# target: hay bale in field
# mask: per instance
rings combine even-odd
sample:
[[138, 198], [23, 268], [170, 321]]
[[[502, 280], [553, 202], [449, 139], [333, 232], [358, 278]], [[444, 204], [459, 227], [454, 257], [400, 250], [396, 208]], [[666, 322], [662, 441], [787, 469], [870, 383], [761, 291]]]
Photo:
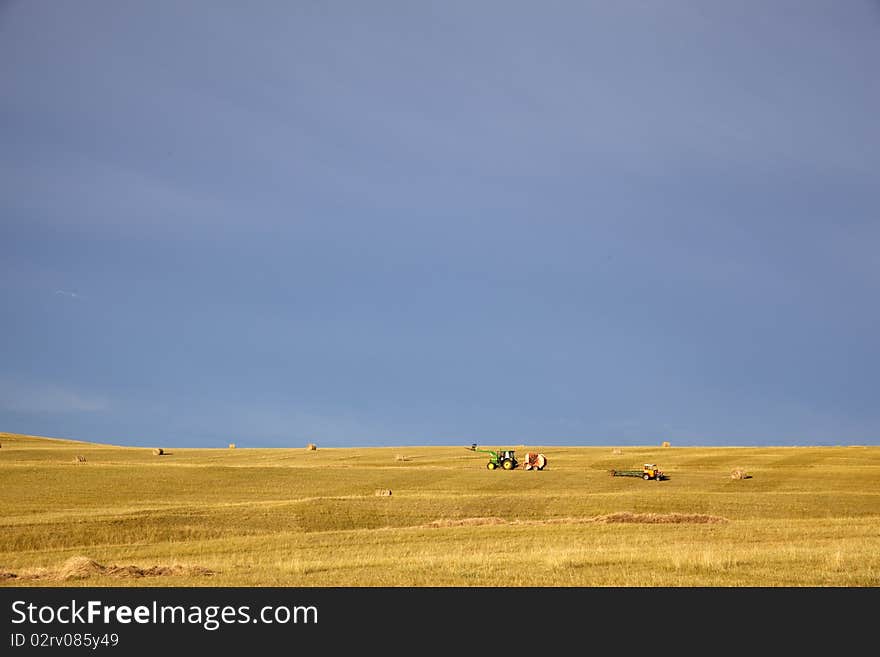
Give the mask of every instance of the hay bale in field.
[[74, 460], [74, 462], [79, 463], [84, 463], [86, 462], [86, 458], [82, 455], [77, 455]]
[[621, 455], [623, 454], [623, 450], [619, 448], [616, 448], [612, 449], [612, 454], [615, 455]]
[[398, 454], [396, 455], [395, 456], [395, 460], [398, 461], [408, 461], [411, 459], [407, 456]]
[[164, 449], [162, 448], [155, 448], [152, 450], [152, 454], [156, 456], [160, 456], [165, 454]]
[[315, 451], [317, 448], [316, 444], [312, 443], [308, 443], [306, 447], [308, 451]]
[[235, 449], [236, 447], [235, 443], [230, 443], [228, 446], [229, 449]]
[[103, 574], [106, 570], [104, 566], [93, 560], [84, 556], [74, 556], [65, 561], [57, 573], [57, 578], [62, 580], [86, 578], [94, 574]]
[[392, 493], [391, 489], [377, 489], [375, 492], [375, 496], [390, 496], [393, 494]]
[[751, 478], [751, 475], [747, 474], [746, 471], [740, 468], [738, 468], [733, 470], [731, 474], [731, 478], [735, 480], [740, 480], [747, 479]]
[[664, 441], [661, 443], [661, 447], [667, 448], [671, 446], [670, 442], [668, 441]]
[[527, 452], [523, 461], [524, 470], [543, 470], [547, 463], [547, 459], [543, 453]]

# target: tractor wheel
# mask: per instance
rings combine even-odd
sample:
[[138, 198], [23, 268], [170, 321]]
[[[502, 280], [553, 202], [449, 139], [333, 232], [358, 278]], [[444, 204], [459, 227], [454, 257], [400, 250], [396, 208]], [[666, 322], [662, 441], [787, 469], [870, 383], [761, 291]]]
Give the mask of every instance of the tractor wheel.
[[506, 470], [511, 470], [514, 468], [514, 464], [512, 460], [510, 459], [506, 459], [502, 461], [502, 468]]
[[643, 479], [645, 480], [649, 480], [650, 479], [650, 475], [646, 473], [643, 475]]
[[487, 463], [487, 467], [489, 470], [493, 470], [497, 467], [495, 463], [491, 461]]

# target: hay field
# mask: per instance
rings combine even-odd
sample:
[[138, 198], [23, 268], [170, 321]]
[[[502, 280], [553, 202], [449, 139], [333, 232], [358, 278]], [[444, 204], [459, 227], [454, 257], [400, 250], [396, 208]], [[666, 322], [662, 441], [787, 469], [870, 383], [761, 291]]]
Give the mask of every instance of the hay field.
[[[262, 449], [179, 449], [167, 444], [159, 456], [150, 448], [119, 447], [0, 433], [0, 586], [673, 586], [880, 586], [880, 446], [754, 448], [628, 447], [560, 447], [533, 445], [485, 445], [543, 452], [549, 461], [545, 471], [487, 471], [485, 455], [457, 447], [322, 448]], [[642, 462], [657, 462], [670, 479], [660, 482], [609, 476], [608, 470], [638, 468]], [[735, 469], [749, 476], [732, 478]]]

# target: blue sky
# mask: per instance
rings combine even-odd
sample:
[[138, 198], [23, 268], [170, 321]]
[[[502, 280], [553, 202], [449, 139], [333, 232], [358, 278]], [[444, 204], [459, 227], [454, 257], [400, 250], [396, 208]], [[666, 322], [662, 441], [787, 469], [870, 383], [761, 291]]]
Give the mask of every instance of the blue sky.
[[880, 5], [870, 1], [374, 2], [13, 2], [0, 3], [0, 430], [133, 445], [348, 446], [442, 444], [635, 445], [877, 444], [880, 440], [880, 83]]

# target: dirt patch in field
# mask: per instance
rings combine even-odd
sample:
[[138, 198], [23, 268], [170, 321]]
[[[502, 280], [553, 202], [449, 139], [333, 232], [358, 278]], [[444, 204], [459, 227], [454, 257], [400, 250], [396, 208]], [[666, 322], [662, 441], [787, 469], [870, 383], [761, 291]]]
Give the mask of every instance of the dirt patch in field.
[[20, 574], [4, 572], [0, 574], [0, 580], [9, 579], [63, 581], [78, 579], [84, 579], [94, 576], [108, 576], [120, 578], [133, 578], [163, 576], [211, 576], [215, 572], [202, 566], [182, 565], [158, 565], [146, 568], [142, 568], [134, 565], [103, 565], [90, 558], [82, 556], [76, 556], [68, 559], [57, 569], [37, 569]]

